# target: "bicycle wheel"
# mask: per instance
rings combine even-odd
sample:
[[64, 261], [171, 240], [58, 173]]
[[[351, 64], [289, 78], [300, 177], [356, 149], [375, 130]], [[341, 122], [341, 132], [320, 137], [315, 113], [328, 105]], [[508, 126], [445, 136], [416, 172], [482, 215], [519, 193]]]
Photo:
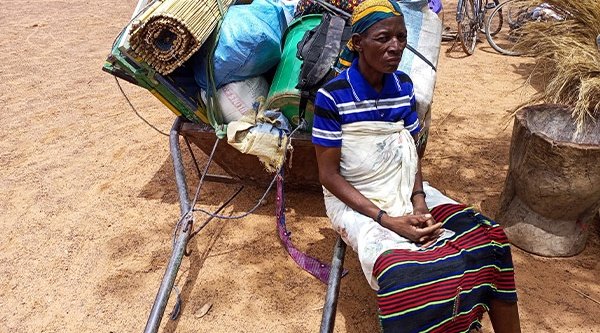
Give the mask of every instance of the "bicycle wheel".
[[[493, 19], [489, 24], [490, 34], [493, 36], [497, 34], [501, 30], [503, 22], [503, 14], [501, 9], [493, 18]], [[485, 6], [486, 13], [490, 12], [496, 9], [500, 4], [499, 0], [495, 0], [492, 2], [488, 1]], [[487, 22], [491, 14], [485, 18], [485, 26], [488, 26]], [[481, 31], [484, 32], [486, 31]]]
[[477, 21], [476, 10], [474, 5], [474, 1], [481, 1], [479, 0], [464, 0], [459, 2], [457, 11], [458, 35], [459, 40], [464, 51], [468, 55], [472, 55], [475, 49], [477, 37]]
[[[491, 47], [501, 54], [512, 56], [517, 56], [523, 53], [513, 50], [514, 46], [519, 40], [521, 36], [519, 29], [526, 21], [527, 19], [528, 8], [518, 4], [518, 3], [513, 0], [509, 0], [496, 7], [487, 19], [485, 27], [486, 37]], [[495, 23], [498, 20], [497, 15], [503, 15], [503, 20], [507, 24], [502, 24], [499, 30], [495, 31], [496, 29]], [[491, 32], [496, 32], [495, 35]]]

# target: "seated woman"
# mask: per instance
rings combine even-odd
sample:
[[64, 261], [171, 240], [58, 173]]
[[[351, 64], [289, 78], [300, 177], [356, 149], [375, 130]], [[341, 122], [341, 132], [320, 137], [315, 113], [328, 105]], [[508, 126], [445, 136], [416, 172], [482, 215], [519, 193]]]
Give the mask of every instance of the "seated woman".
[[396, 3], [385, 0], [366, 0], [355, 9], [352, 19], [352, 39], [340, 57], [340, 63], [349, 67], [320, 89], [316, 98], [313, 136], [327, 213], [335, 229], [358, 254], [362, 269], [370, 285], [376, 290], [383, 332], [465, 332], [479, 329], [482, 314], [488, 310], [495, 332], [520, 332], [513, 268], [509, 244], [501, 228], [494, 222], [470, 208], [459, 204], [422, 182], [420, 163], [414, 139], [420, 130], [411, 78], [397, 70], [407, 39], [407, 32], [401, 10]]

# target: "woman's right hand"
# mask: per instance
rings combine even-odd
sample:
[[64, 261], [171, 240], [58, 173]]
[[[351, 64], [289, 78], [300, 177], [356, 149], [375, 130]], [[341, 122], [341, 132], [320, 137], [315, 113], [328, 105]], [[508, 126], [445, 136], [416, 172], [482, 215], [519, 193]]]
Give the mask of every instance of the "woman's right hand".
[[381, 218], [381, 225], [414, 242], [418, 244], [423, 244], [423, 246], [427, 246], [435, 241], [439, 237], [442, 232], [442, 222], [435, 222], [430, 214], [409, 215], [397, 217], [392, 217], [386, 214]]

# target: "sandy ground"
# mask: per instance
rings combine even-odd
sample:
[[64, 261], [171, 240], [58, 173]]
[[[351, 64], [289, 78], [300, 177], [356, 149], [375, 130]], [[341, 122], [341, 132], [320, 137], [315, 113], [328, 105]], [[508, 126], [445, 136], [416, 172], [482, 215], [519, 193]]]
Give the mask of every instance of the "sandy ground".
[[[142, 331], [170, 253], [172, 232], [179, 210], [167, 140], [140, 121], [129, 108], [111, 76], [100, 70], [114, 37], [126, 23], [136, 3], [132, 0], [103, 2], [84, 0], [3, 0], [0, 9], [0, 249], [0, 332], [131, 332]], [[273, 196], [253, 215], [238, 221], [214, 221], [189, 244], [194, 253], [183, 261], [177, 281], [184, 303], [178, 321], [163, 320], [160, 332], [316, 332], [319, 326], [325, 286], [295, 265], [280, 245], [274, 229], [274, 201]], [[507, 112], [534, 91], [534, 87], [524, 83], [529, 65], [525, 59], [501, 57], [482, 42], [473, 57], [464, 57], [459, 50], [441, 54], [433, 117], [433, 129], [425, 162], [426, 179], [450, 195], [495, 216], [508, 165], [508, 155], [512, 124]], [[541, 258], [514, 248], [523, 332], [600, 332], [600, 302], [600, 287], [598, 283], [600, 244], [596, 222], [585, 251], [576, 257], [563, 259]], [[320, 194], [291, 192], [288, 196], [288, 222], [298, 248], [326, 261], [330, 258], [335, 236], [328, 224]], [[346, 265], [350, 272], [342, 283], [335, 332], [377, 332], [376, 301], [361, 273], [355, 253], [347, 253]], [[154, 124], [167, 131], [175, 117], [145, 90], [125, 83], [124, 88], [136, 107]], [[205, 189], [206, 207], [213, 210], [235, 189], [231, 186], [208, 184]], [[249, 189], [224, 212], [238, 214], [252, 207], [263, 189]], [[204, 317], [200, 310], [207, 303], [213, 306]]]

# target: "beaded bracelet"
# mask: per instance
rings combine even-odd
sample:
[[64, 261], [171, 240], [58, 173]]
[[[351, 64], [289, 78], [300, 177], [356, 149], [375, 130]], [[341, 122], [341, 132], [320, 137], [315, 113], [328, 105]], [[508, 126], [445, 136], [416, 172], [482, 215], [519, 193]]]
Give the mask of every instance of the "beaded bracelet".
[[383, 210], [379, 210], [378, 214], [375, 220], [378, 224], [381, 224], [381, 220], [384, 214], [387, 214], [387, 212]]
[[425, 199], [426, 197], [426, 193], [424, 191], [420, 190], [416, 191], [414, 191], [411, 196], [410, 198], [411, 202], [415, 196], [421, 194], [422, 194]]

